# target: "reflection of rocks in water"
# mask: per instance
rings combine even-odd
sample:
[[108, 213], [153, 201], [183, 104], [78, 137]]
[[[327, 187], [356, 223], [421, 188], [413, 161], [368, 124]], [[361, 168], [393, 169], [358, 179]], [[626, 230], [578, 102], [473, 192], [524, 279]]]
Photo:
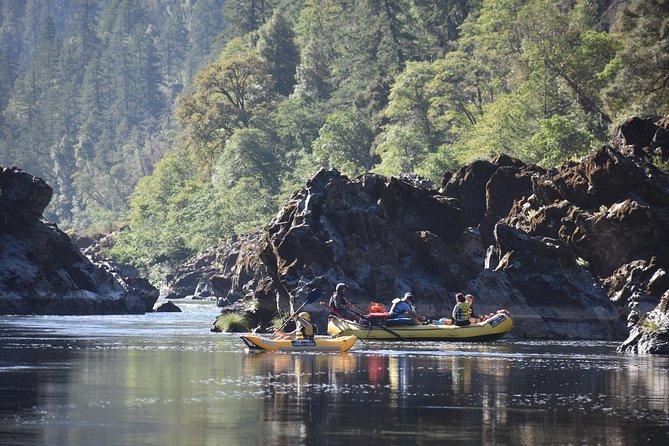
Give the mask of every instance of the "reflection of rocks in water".
[[[337, 438], [400, 441], [410, 435], [415, 442], [445, 439], [482, 444], [571, 444], [576, 439], [595, 444], [603, 438], [614, 439], [620, 444], [627, 444], [638, 436], [637, 423], [646, 417], [652, 421], [652, 430], [666, 425], [668, 376], [664, 373], [667, 362], [661, 358], [639, 358], [638, 362], [616, 355], [608, 344], [520, 342], [507, 344], [466, 345], [438, 344], [416, 350], [404, 347], [366, 351], [362, 354], [328, 355], [254, 355], [245, 360], [261, 380], [256, 383], [259, 388], [268, 389], [264, 401], [263, 417], [270, 422], [268, 430], [277, 437], [295, 435], [299, 443], [312, 444], [325, 433], [337, 432]], [[651, 359], [658, 360], [655, 368]]]

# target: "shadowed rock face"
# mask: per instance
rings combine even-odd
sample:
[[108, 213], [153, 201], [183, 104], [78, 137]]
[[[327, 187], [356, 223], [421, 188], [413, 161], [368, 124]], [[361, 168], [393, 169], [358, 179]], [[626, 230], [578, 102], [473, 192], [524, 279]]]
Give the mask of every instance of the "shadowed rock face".
[[44, 181], [16, 168], [0, 168], [0, 229], [5, 230], [20, 227], [28, 227], [37, 222], [51, 199], [53, 191]]
[[117, 313], [143, 313], [150, 310], [159, 293], [144, 279], [123, 279], [116, 268], [108, 263], [94, 264], [73, 245], [68, 236], [52, 224], [40, 219], [41, 214], [51, 198], [52, 190], [44, 181], [20, 170], [3, 168], [0, 172], [0, 314], [94, 314]]
[[[369, 174], [351, 180], [335, 171], [322, 170], [308, 183], [307, 187], [295, 194], [264, 232], [257, 251], [246, 251], [245, 255], [259, 259], [265, 271], [246, 283], [248, 311], [255, 323], [265, 326], [266, 322], [259, 317], [259, 308], [266, 315], [286, 306], [290, 294], [296, 294], [298, 304], [310, 289], [321, 287], [328, 295], [339, 281], [350, 285], [350, 298], [364, 308], [371, 301], [388, 302], [408, 290], [415, 294], [420, 311], [434, 317], [449, 315], [454, 303], [453, 294], [460, 291], [473, 292], [477, 298], [475, 308], [483, 314], [507, 307], [515, 317], [518, 335], [539, 338], [553, 337], [609, 339], [623, 336], [624, 323], [620, 318], [620, 311], [608, 299], [605, 291], [588, 271], [577, 263], [575, 254], [560, 240], [532, 236], [506, 225], [496, 225], [491, 238], [495, 241], [488, 253], [469, 211], [465, 211], [458, 200], [398, 179]], [[527, 181], [520, 165], [518, 174], [508, 175], [509, 166], [497, 166], [491, 178], [500, 170], [523, 185], [519, 190], [527, 190]], [[305, 307], [323, 327], [326, 313], [315, 304]], [[270, 300], [257, 295], [251, 282], [262, 285], [262, 296], [276, 297]], [[481, 220], [495, 211], [479, 213]], [[238, 303], [233, 308], [237, 311], [244, 307]], [[542, 172], [532, 166], [532, 172]]]
[[464, 285], [468, 275], [474, 274], [478, 267], [472, 267], [472, 263], [482, 263], [484, 253], [477, 241], [473, 242], [479, 258], [473, 258], [462, 234], [470, 222], [457, 201], [402, 180], [367, 174], [351, 181], [334, 170], [322, 170], [308, 183], [306, 188], [295, 194], [265, 232], [261, 260], [279, 296], [286, 297], [289, 290], [306, 290], [319, 287], [329, 293], [339, 281], [349, 283], [351, 296], [364, 305], [371, 300], [388, 300], [403, 292], [421, 290], [423, 308], [440, 307], [448, 300], [448, 292], [441, 284], [441, 280]]

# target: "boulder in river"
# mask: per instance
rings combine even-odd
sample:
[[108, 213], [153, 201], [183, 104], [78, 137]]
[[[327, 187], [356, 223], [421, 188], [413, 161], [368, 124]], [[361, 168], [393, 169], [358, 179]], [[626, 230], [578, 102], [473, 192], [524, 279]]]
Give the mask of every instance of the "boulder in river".
[[155, 312], [182, 312], [182, 311], [174, 302], [166, 300], [162, 300], [164, 301], [159, 301], [154, 305], [153, 310]]

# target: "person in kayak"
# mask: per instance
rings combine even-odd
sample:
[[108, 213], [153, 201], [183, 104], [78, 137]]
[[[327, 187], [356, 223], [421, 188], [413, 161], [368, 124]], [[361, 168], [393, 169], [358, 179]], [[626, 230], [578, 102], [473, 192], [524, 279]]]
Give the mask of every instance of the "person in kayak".
[[418, 314], [414, 305], [415, 300], [413, 294], [407, 291], [403, 297], [394, 299], [390, 311], [391, 314], [390, 319], [399, 318], [411, 318], [417, 324], [422, 324], [425, 322], [425, 318]]
[[460, 326], [466, 326], [470, 325], [471, 307], [467, 304], [465, 295], [461, 293], [457, 293], [455, 297], [456, 297], [456, 304], [453, 309], [452, 313], [452, 317], [455, 325]]
[[354, 306], [347, 299], [348, 290], [348, 286], [344, 283], [339, 283], [336, 287], [335, 292], [331, 297], [328, 305], [333, 309], [343, 316], [347, 316], [351, 319], [356, 320], [359, 318], [357, 314], [350, 309]]
[[302, 312], [292, 318], [295, 320], [296, 327], [294, 331], [288, 333], [284, 333], [278, 332], [277, 339], [281, 340], [284, 339], [298, 339], [313, 340], [315, 332], [314, 324], [310, 322], [311, 318], [309, 312]]

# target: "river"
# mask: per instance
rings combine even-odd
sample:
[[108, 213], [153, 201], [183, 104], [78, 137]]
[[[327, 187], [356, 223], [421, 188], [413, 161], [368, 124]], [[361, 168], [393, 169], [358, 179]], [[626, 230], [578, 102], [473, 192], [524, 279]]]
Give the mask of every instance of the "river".
[[112, 316], [0, 316], [0, 445], [366, 445], [447, 444], [554, 445], [578, 444], [627, 445], [669, 444], [669, 358], [616, 354], [616, 343], [582, 342], [499, 341], [485, 344], [428, 343], [417, 346], [400, 343], [358, 343], [345, 354], [308, 354], [248, 353], [237, 336], [208, 332], [217, 310], [213, 305], [182, 303], [183, 313]]

